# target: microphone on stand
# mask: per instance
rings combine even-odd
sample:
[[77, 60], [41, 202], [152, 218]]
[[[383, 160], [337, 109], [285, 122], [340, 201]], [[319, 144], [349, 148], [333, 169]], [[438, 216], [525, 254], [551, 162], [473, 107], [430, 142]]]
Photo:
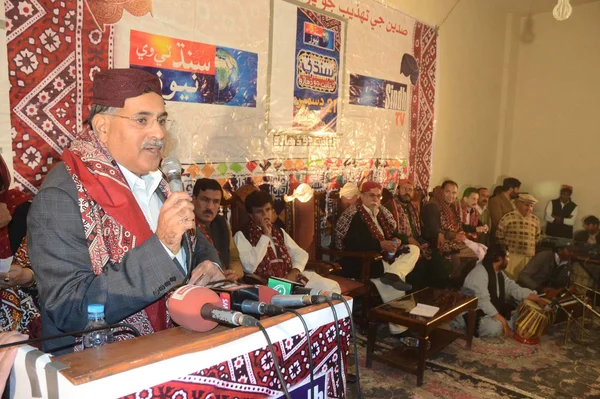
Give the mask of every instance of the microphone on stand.
[[329, 291], [319, 290], [314, 288], [298, 287], [293, 287], [293, 293], [296, 294], [307, 295], [322, 296], [326, 297], [331, 300], [342, 300], [342, 295]]
[[262, 302], [251, 300], [244, 300], [240, 306], [242, 312], [250, 314], [272, 316], [279, 315], [288, 311], [280, 306], [269, 304]]
[[224, 323], [235, 326], [243, 326], [252, 327], [258, 325], [258, 320], [251, 316], [246, 315], [238, 311], [227, 310], [220, 307], [221, 300], [217, 294], [207, 288], [198, 286], [186, 285], [175, 290], [167, 302], [170, 315], [174, 322], [192, 331], [203, 332], [211, 330], [219, 323]]
[[311, 295], [274, 295], [271, 299], [271, 304], [280, 306], [285, 307], [302, 307], [316, 304], [325, 303], [325, 298], [321, 296]]

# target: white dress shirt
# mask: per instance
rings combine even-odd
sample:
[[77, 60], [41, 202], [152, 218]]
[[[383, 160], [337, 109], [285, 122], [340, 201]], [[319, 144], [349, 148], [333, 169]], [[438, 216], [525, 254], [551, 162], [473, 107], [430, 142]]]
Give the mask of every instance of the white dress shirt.
[[[252, 246], [250, 242], [247, 240], [242, 231], [238, 231], [234, 237], [234, 241], [238, 249], [240, 258], [243, 268], [246, 273], [254, 273], [264, 258], [270, 245], [276, 256], [278, 256], [273, 238], [263, 234], [260, 238], [256, 246]], [[309, 259], [309, 254], [301, 248], [295, 242], [285, 231], [281, 230], [284, 238], [284, 242], [292, 260], [292, 267], [297, 269], [302, 273]]]
[[385, 236], [385, 234], [377, 218], [377, 216], [380, 211], [379, 207], [376, 207], [373, 212], [372, 210], [363, 204], [362, 206], [366, 209], [367, 213], [370, 215], [376, 226], [381, 233], [381, 234]]
[[[159, 170], [151, 172], [141, 177], [136, 175], [121, 165], [118, 164], [128, 184], [152, 231], [156, 232], [158, 220], [162, 203], [156, 191], [162, 178], [162, 174]], [[186, 254], [182, 247], [175, 256], [161, 241], [163, 246], [172, 259], [176, 258], [186, 274], [187, 271]]]
[[[563, 222], [565, 225], [574, 226], [575, 221], [578, 213], [578, 206], [576, 206], [571, 214], [571, 218], [565, 218], [564, 217]], [[546, 208], [545, 213], [545, 218], [548, 223], [553, 223], [554, 219], [552, 215], [552, 207], [553, 209], [552, 201], [549, 201]], [[563, 202], [561, 201], [560, 201], [561, 206], [561, 210], [566, 204], [561, 203]]]

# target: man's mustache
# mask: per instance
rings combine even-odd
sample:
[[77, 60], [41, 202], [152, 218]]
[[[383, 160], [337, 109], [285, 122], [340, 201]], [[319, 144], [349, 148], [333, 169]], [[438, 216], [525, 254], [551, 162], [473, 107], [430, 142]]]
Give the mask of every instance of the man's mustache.
[[163, 148], [165, 143], [164, 144], [164, 140], [158, 139], [151, 139], [153, 140], [148, 140], [143, 142], [142, 147], [142, 149], [145, 149], [149, 147], [155, 147], [159, 149], [159, 150]]

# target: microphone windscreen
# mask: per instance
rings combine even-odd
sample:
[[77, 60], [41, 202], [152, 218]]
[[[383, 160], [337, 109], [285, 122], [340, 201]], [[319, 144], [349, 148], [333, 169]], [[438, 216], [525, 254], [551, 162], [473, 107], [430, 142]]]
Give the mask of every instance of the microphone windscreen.
[[202, 306], [209, 303], [221, 308], [221, 302], [219, 297], [216, 293], [209, 289], [204, 287], [190, 285], [186, 285], [175, 290], [167, 302], [168, 309], [171, 317], [174, 322], [190, 330], [200, 332], [208, 331], [216, 327], [218, 323], [210, 320], [205, 320], [201, 315]]
[[257, 299], [261, 302], [264, 302], [268, 304], [271, 304], [272, 297], [279, 294], [279, 292], [267, 286], [262, 285], [258, 285], [258, 292], [259, 298]]
[[173, 157], [167, 157], [162, 160], [161, 165], [161, 171], [167, 176], [173, 173], [181, 173], [182, 166], [180, 161], [177, 158]]

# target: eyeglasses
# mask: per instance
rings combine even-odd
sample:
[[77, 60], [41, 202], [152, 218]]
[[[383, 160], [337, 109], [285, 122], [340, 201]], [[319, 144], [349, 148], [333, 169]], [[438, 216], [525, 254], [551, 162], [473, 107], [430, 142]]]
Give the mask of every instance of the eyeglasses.
[[166, 117], [151, 118], [144, 116], [130, 117], [107, 113], [103, 115], [108, 115], [125, 119], [132, 121], [137, 129], [142, 130], [152, 129], [155, 121], [159, 124], [160, 128], [164, 131], [168, 131], [172, 126], [174, 121], [172, 120], [166, 119]]

